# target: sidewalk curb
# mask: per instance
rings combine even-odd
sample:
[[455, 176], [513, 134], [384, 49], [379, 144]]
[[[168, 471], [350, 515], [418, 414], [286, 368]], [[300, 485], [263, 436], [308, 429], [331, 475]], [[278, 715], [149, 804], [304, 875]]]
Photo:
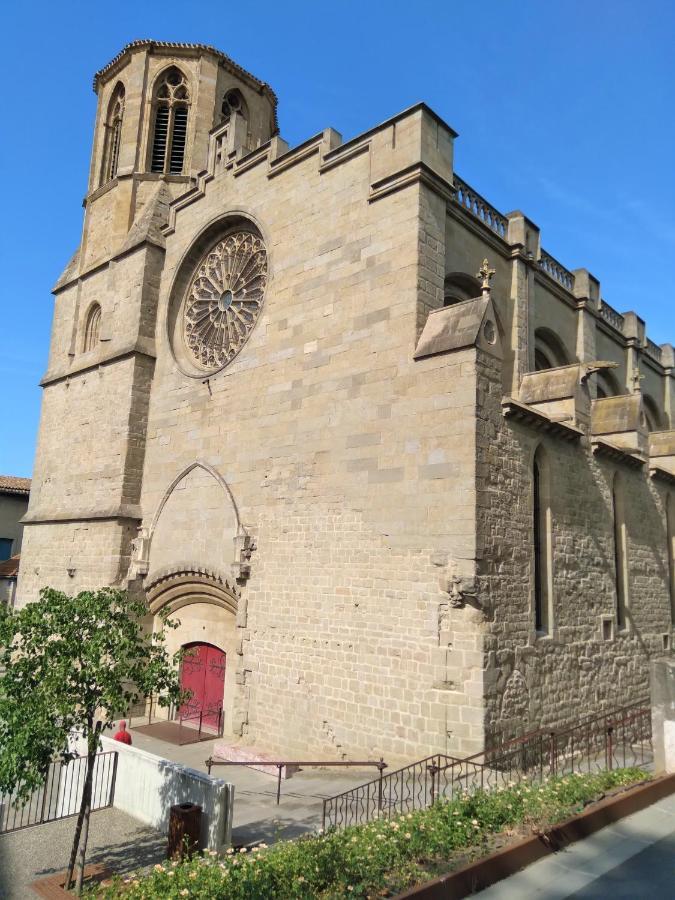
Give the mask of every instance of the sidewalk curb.
[[594, 804], [592, 808], [557, 825], [544, 834], [532, 836], [457, 870], [415, 887], [396, 896], [396, 900], [460, 900], [494, 884], [526, 867], [534, 862], [598, 831], [606, 826], [643, 809], [675, 792], [675, 774], [660, 777]]

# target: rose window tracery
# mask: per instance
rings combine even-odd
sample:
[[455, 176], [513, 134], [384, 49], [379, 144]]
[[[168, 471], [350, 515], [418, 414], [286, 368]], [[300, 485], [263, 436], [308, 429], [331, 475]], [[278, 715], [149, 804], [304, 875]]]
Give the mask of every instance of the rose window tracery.
[[264, 244], [258, 236], [248, 231], [239, 231], [228, 235], [207, 253], [201, 262], [190, 285], [184, 308], [183, 329], [185, 344], [195, 360], [205, 369], [219, 369], [226, 365], [239, 351], [247, 339], [256, 321], [263, 303], [267, 277], [267, 256]]

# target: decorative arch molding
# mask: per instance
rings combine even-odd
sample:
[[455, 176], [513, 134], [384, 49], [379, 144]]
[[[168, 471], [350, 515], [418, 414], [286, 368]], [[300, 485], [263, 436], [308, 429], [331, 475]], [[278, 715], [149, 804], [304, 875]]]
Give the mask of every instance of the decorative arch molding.
[[549, 328], [540, 327], [535, 330], [535, 350], [534, 359], [536, 371], [570, 365], [571, 357], [561, 338]]
[[452, 272], [445, 275], [444, 283], [444, 296], [443, 307], [450, 306], [466, 300], [479, 298], [481, 295], [481, 285], [477, 278], [465, 272]]
[[240, 594], [233, 582], [214, 570], [188, 564], [181, 564], [156, 573], [146, 583], [145, 590], [150, 613], [154, 615], [165, 609], [173, 613], [186, 606], [196, 603], [207, 603], [218, 607], [236, 616], [238, 609]]
[[230, 502], [234, 511], [238, 535], [247, 535], [247, 531], [241, 522], [238, 508], [233, 494], [227, 483], [220, 473], [213, 466], [202, 460], [196, 460], [183, 469], [174, 479], [165, 492], [158, 506], [149, 529], [148, 540], [150, 545], [161, 514], [175, 488], [190, 472], [197, 468], [201, 468], [213, 477], [223, 490]]
[[[255, 545], [247, 529], [242, 523], [236, 500], [226, 481], [215, 468], [202, 460], [196, 460], [181, 470], [175, 477], [164, 493], [149, 526], [139, 528], [138, 535], [132, 542], [131, 561], [127, 576], [127, 583], [140, 578], [147, 578], [149, 571], [152, 585], [160, 576], [155, 574], [154, 570], [160, 573], [174, 573], [177, 563], [166, 559], [167, 554], [160, 551], [159, 558], [152, 553], [153, 543], [157, 538], [157, 530], [164, 510], [178, 485], [194, 470], [200, 469], [218, 484], [222, 492], [226, 507], [231, 514], [231, 527], [227, 530], [232, 540], [232, 554], [228, 561], [231, 566], [231, 579], [241, 584], [250, 576], [250, 561]], [[223, 577], [211, 567], [204, 568], [209, 559], [203, 559], [201, 563], [191, 564], [191, 571], [210, 572], [220, 578]], [[218, 560], [215, 565], [221, 565], [221, 556], [218, 552]], [[162, 554], [166, 558], [162, 565]], [[188, 552], [188, 558], [192, 555]]]

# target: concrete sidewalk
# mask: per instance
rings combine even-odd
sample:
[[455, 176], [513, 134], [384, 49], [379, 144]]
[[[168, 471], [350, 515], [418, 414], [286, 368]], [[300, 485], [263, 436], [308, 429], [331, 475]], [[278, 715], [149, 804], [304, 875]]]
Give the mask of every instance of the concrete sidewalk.
[[543, 900], [563, 900], [570, 897], [579, 900], [640, 900], [672, 900], [675, 896], [675, 795], [671, 795], [649, 807], [599, 831], [595, 834], [535, 863], [526, 869], [475, 895], [479, 900], [529, 900], [534, 897]]

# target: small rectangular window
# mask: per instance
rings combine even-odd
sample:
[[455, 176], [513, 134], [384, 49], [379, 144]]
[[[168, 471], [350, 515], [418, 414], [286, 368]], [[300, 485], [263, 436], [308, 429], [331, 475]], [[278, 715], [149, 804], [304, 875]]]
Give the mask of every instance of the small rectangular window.
[[9, 538], [0, 538], [0, 561], [4, 561], [10, 558], [12, 554], [13, 539]]

